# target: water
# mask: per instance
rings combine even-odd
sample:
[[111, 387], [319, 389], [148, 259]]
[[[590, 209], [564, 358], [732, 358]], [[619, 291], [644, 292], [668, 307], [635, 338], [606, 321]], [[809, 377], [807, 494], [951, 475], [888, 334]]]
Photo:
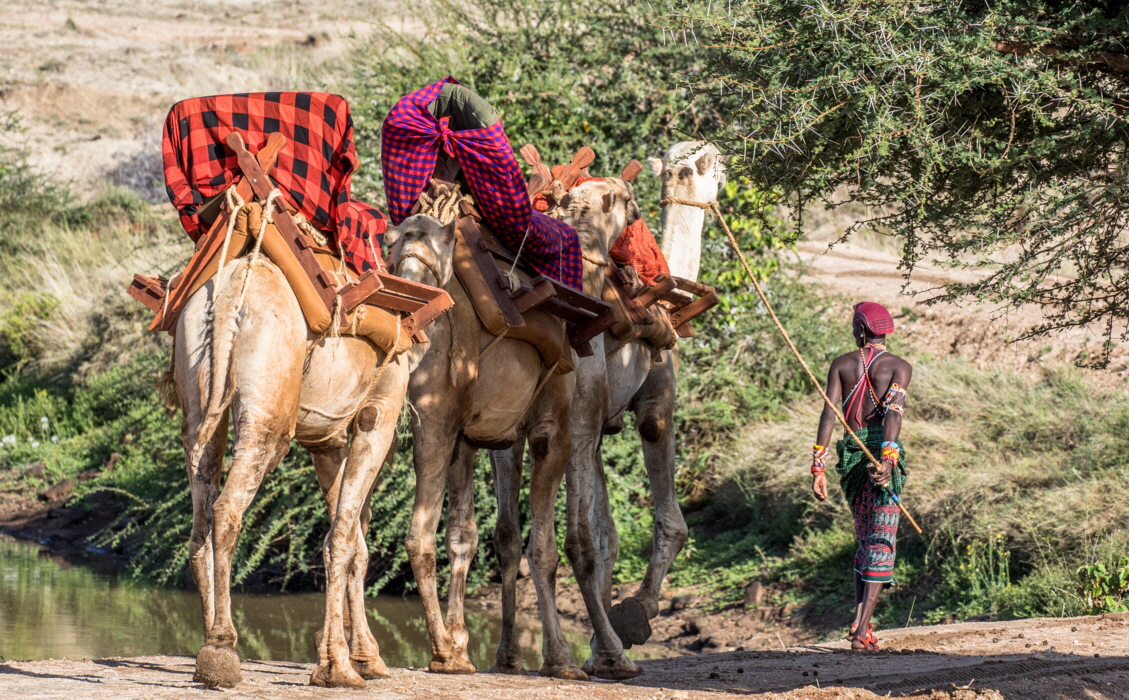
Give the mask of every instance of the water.
[[[199, 601], [196, 591], [149, 587], [53, 559], [36, 546], [0, 536], [0, 653], [6, 661], [57, 658], [83, 659], [161, 654], [194, 655], [204, 640]], [[238, 651], [243, 658], [280, 661], [315, 662], [314, 634], [322, 626], [324, 599], [321, 593], [289, 593], [285, 594], [233, 594], [233, 617], [239, 634]], [[368, 618], [386, 664], [395, 667], [427, 667], [431, 654], [419, 598], [380, 596], [367, 600]], [[481, 671], [491, 667], [500, 634], [500, 611], [467, 611], [471, 659]], [[520, 637], [527, 668], [540, 668], [540, 629], [520, 627]], [[578, 663], [587, 658], [587, 640], [581, 635], [567, 635]]]

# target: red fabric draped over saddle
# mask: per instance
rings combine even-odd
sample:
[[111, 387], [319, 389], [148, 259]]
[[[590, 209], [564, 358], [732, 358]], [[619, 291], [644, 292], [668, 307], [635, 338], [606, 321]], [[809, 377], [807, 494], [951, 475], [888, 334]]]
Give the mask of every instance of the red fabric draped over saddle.
[[387, 219], [378, 209], [351, 197], [351, 178], [360, 166], [353, 139], [353, 124], [348, 103], [341, 96], [325, 93], [289, 92], [269, 92], [202, 97], [185, 100], [174, 105], [166, 119], [162, 145], [166, 190], [188, 235], [195, 241], [208, 229], [198, 217], [198, 207], [207, 199], [223, 192], [241, 175], [235, 154], [228, 150], [223, 140], [234, 130], [239, 132], [252, 153], [263, 147], [271, 133], [279, 132], [288, 139], [270, 176], [289, 202], [315, 226], [328, 233], [331, 246], [342, 248], [350, 264], [360, 273], [377, 267]]
[[[609, 252], [611, 259], [618, 264], [632, 266], [642, 281], [649, 285], [654, 285], [658, 275], [670, 275], [670, 271], [664, 255], [644, 220], [640, 218], [627, 226]], [[548, 194], [543, 191], [534, 196], [533, 205], [538, 212], [548, 211], [551, 206]], [[601, 179], [592, 177], [579, 177], [572, 187], [588, 182]]]
[[541, 274], [579, 290], [582, 286], [583, 266], [578, 236], [571, 226], [534, 210], [530, 203], [523, 175], [501, 121], [483, 128], [454, 131], [448, 128], [448, 118], [438, 119], [427, 110], [446, 82], [459, 82], [449, 77], [402, 98], [389, 113], [382, 128], [382, 165], [385, 190], [391, 221], [397, 225], [409, 216], [411, 208], [426, 189], [434, 172], [439, 148], [457, 158], [483, 219], [502, 244], [515, 253], [520, 249], [522, 258]]

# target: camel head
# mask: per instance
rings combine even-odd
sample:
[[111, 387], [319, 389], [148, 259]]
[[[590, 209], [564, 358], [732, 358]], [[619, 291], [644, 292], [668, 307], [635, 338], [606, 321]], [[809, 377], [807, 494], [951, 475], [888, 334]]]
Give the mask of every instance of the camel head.
[[[719, 151], [714, 145], [700, 141], [687, 141], [673, 145], [664, 159], [651, 158], [650, 163], [654, 173], [662, 178], [662, 197], [664, 201], [675, 199], [701, 203], [716, 201], [719, 191], [727, 181], [727, 170]], [[662, 207], [662, 234], [661, 247], [673, 275], [696, 280], [699, 272], [702, 228], [705, 220], [705, 209], [667, 201]]]
[[[578, 185], [569, 191], [568, 209], [563, 219], [577, 230], [583, 254], [588, 261], [597, 260], [606, 262], [610, 250], [627, 226], [635, 222], [641, 215], [632, 184], [619, 178], [603, 178]], [[585, 292], [591, 294], [590, 284], [598, 297], [603, 284], [603, 268], [593, 264], [585, 264]]]
[[416, 214], [403, 221], [399, 226], [389, 229], [385, 235], [385, 243], [389, 249], [393, 268], [400, 277], [432, 286], [443, 287], [449, 282], [453, 273], [453, 257], [456, 221], [452, 219], [447, 225], [432, 216]]

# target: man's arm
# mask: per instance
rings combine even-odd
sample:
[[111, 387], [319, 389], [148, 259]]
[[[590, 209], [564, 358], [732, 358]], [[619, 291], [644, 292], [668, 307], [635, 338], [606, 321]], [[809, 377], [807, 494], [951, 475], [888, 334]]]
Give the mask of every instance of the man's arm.
[[[829, 405], [825, 404], [822, 411], [817, 432], [816, 445], [823, 449], [825, 462], [836, 418], [832, 409]], [[829, 399], [833, 402], [841, 401], [842, 390], [837, 365], [833, 362], [828, 375], [826, 390]], [[819, 501], [826, 501], [828, 494], [826, 473], [813, 473], [812, 491]]]
[[882, 470], [874, 478], [874, 482], [881, 487], [887, 485], [898, 460], [895, 443], [899, 438], [903, 420], [903, 414], [906, 404], [906, 394], [912, 375], [912, 365], [900, 360], [895, 369], [890, 388], [883, 400], [886, 407], [883, 424], [884, 430], [884, 439], [882, 457]]
[[[816, 440], [816, 444], [827, 446], [831, 440], [836, 419], [833, 409], [825, 403], [820, 417]], [[833, 363], [829, 371], [826, 387], [826, 393], [831, 402], [836, 403], [841, 402], [842, 388], [837, 365]]]

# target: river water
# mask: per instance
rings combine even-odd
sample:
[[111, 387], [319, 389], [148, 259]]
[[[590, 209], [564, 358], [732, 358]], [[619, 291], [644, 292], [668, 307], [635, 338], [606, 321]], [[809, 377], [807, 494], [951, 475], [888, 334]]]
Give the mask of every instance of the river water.
[[[57, 658], [85, 659], [163, 654], [196, 654], [203, 640], [199, 598], [196, 591], [149, 587], [53, 559], [37, 546], [0, 536], [0, 653], [6, 661]], [[322, 625], [324, 598], [321, 593], [288, 593], [284, 594], [233, 594], [233, 615], [239, 635], [238, 650], [242, 658], [280, 661], [315, 662], [314, 634]], [[416, 597], [378, 596], [367, 601], [369, 620], [385, 662], [392, 667], [426, 667], [431, 658], [421, 604]], [[500, 634], [500, 611], [467, 611], [471, 658], [480, 671], [491, 667]], [[541, 630], [526, 626], [519, 631], [527, 669], [540, 668]], [[587, 658], [587, 640], [581, 635], [567, 635], [578, 663]]]

